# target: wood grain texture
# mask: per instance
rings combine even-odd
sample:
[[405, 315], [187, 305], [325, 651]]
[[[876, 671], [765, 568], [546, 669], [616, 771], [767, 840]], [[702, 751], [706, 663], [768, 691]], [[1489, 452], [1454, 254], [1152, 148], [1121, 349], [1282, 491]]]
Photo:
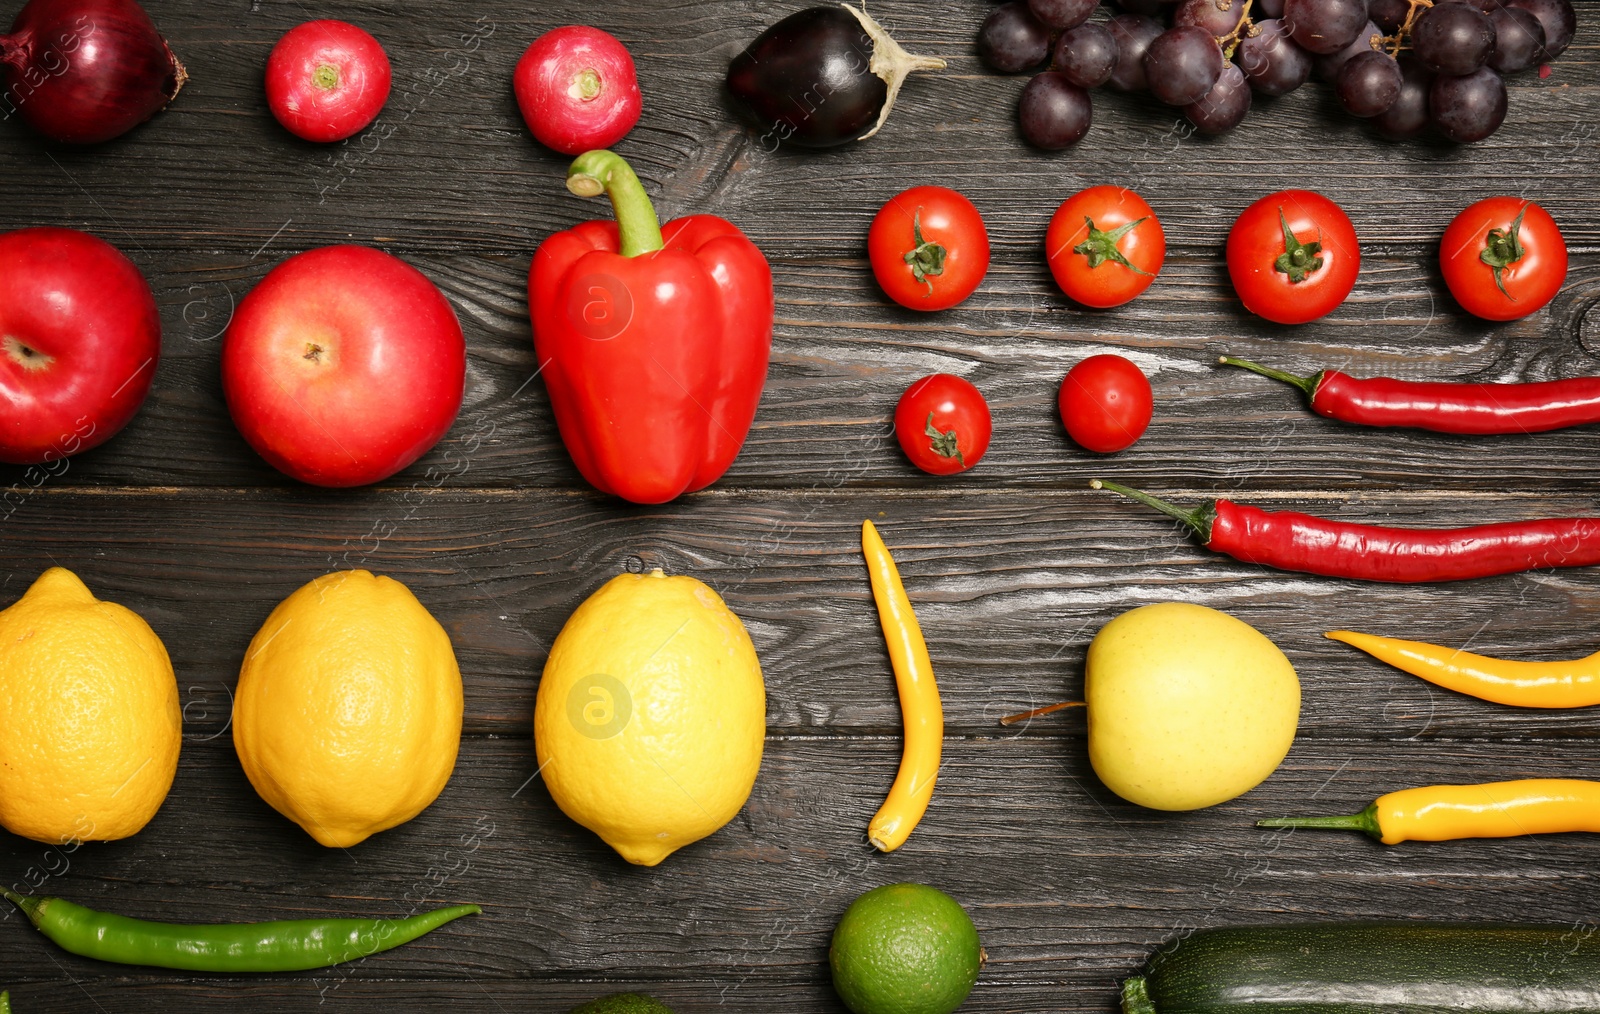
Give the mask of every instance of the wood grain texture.
[[[1577, 256], [1564, 291], [1547, 309], [1520, 322], [1495, 326], [1469, 319], [1451, 301], [1433, 267], [1405, 258], [1368, 259], [1361, 290], [1327, 320], [1293, 329], [1271, 325], [1239, 311], [1219, 260], [1173, 258], [1152, 290], [1121, 310], [1094, 314], [1071, 307], [1030, 251], [1030, 264], [997, 264], [981, 292], [959, 310], [928, 316], [893, 306], [880, 294], [863, 258], [777, 263], [778, 319], [768, 382], [749, 440], [719, 488], [926, 487], [927, 479], [903, 458], [889, 428], [894, 404], [907, 385], [932, 371], [965, 375], [984, 391], [995, 418], [994, 444], [979, 467], [941, 485], [956, 490], [1004, 487], [1080, 488], [1101, 469], [1133, 483], [1232, 490], [1429, 489], [1441, 480], [1457, 490], [1592, 488], [1600, 427], [1488, 439], [1346, 426], [1311, 414], [1298, 390], [1215, 363], [1224, 351], [1311, 375], [1323, 367], [1413, 379], [1517, 381], [1600, 374], [1600, 257]], [[252, 453], [229, 420], [220, 384], [220, 336], [237, 303], [276, 261], [272, 256], [182, 254], [151, 276], [164, 318], [163, 354], [149, 402], [126, 431], [101, 447], [47, 471], [0, 466], [0, 498], [36, 485], [295, 486]], [[526, 256], [410, 255], [451, 297], [469, 339], [466, 405], [448, 437], [418, 463], [383, 483], [395, 488], [583, 487], [560, 442], [534, 354], [525, 296]], [[1077, 449], [1063, 434], [1055, 403], [1062, 376], [1081, 358], [1106, 350], [1129, 356], [1151, 377], [1158, 410], [1147, 437], [1126, 453], [1106, 458]]]
[[[935, 803], [907, 846], [889, 857], [875, 854], [863, 842], [864, 824], [893, 774], [898, 746], [891, 739], [769, 738], [756, 792], [735, 822], [652, 870], [629, 867], [588, 832], [562, 816], [538, 781], [526, 739], [469, 739], [446, 793], [418, 819], [347, 851], [323, 849], [253, 796], [225, 740], [188, 745], [173, 796], [189, 804], [163, 811], [136, 841], [84, 846], [53, 865], [71, 864], [65, 876], [42, 879], [48, 850], [28, 842], [5, 847], [9, 864], [53, 891], [68, 883], [85, 904], [178, 921], [409, 911], [413, 907], [477, 900], [486, 911], [411, 945], [326, 974], [267, 977], [308, 991], [341, 980], [340, 996], [382, 989], [395, 979], [649, 980], [706, 975], [732, 996], [702, 995], [690, 1011], [732, 1001], [748, 981], [805, 985], [818, 1010], [829, 1010], [820, 959], [838, 914], [865, 888], [909, 878], [940, 885], [969, 908], [990, 956], [982, 982], [1019, 988], [1046, 981], [1109, 1002], [1114, 984], [1167, 936], [1203, 926], [1338, 917], [1449, 916], [1590, 923], [1598, 840], [1580, 836], [1386, 848], [1351, 834], [1263, 831], [1250, 826], [1259, 817], [1309, 809], [1354, 810], [1397, 778], [1396, 761], [1340, 742], [1301, 741], [1275, 777], [1241, 800], [1192, 814], [1163, 814], [1122, 803], [1093, 780], [1080, 737], [950, 737]], [[14, 917], [6, 927], [9, 954], [44, 978], [109, 976], [104, 966], [58, 952]], [[1462, 754], [1460, 744], [1422, 744], [1407, 749], [1403, 767], [1447, 767], [1464, 780], [1537, 772], [1541, 765]], [[1076, 1010], [1082, 999], [1039, 1010]]]
[[[898, 706], [859, 548], [861, 518], [872, 517], [898, 560], [936, 660], [949, 729], [960, 734], [992, 735], [1000, 717], [1080, 693], [1083, 651], [1098, 628], [1128, 607], [1179, 598], [1226, 610], [1257, 626], [1283, 647], [1305, 677], [1304, 737], [1365, 740], [1591, 738], [1598, 732], [1592, 710], [1516, 712], [1433, 687], [1321, 636], [1326, 630], [1352, 627], [1527, 658], [1580, 657], [1594, 650], [1600, 574], [1591, 570], [1551, 570], [1477, 581], [1401, 588], [1272, 572], [1207, 551], [1159, 515], [1107, 493], [1044, 494], [1013, 490], [955, 497], [930, 493], [710, 495], [660, 507], [617, 509], [597, 496], [560, 493], [307, 494], [302, 492], [44, 493], [0, 527], [9, 565], [0, 593], [8, 602], [49, 565], [69, 566], [99, 595], [138, 610], [166, 641], [185, 693], [192, 735], [216, 735], [226, 724], [230, 688], [251, 637], [275, 605], [302, 584], [329, 570], [358, 565], [399, 578], [436, 614], [452, 636], [467, 683], [467, 728], [470, 733], [527, 735], [534, 688], [550, 645], [573, 608], [615, 573], [656, 568], [694, 575], [715, 587], [749, 628], [768, 678], [768, 722], [775, 733], [896, 733]], [[1376, 496], [1273, 500], [1355, 520], [1421, 525], [1577, 513], [1592, 507], [1587, 496], [1507, 495], [1485, 503], [1450, 496]], [[1080, 720], [1058, 715], [1037, 727], [1057, 731]]]
[[[602, 11], [568, 4], [376, 0], [314, 11], [359, 22], [382, 39], [396, 67], [395, 95], [375, 127], [346, 144], [323, 148], [291, 139], [267, 115], [258, 76], [274, 39], [313, 12], [291, 2], [153, 0], [147, 5], [193, 75], [174, 108], [124, 139], [90, 150], [59, 148], [0, 121], [0, 229], [39, 224], [85, 227], [121, 246], [152, 281], [164, 320], [163, 357], [149, 404], [120, 438], [48, 471], [0, 468], [0, 606], [55, 563], [145, 616], [165, 641], [180, 677], [186, 738], [176, 786], [153, 824], [132, 840], [61, 851], [0, 832], [0, 881], [143, 917], [199, 921], [404, 912], [415, 906], [478, 900], [486, 913], [372, 960], [316, 974], [231, 978], [102, 966], [58, 952], [9, 911], [0, 914], [0, 979], [19, 1011], [562, 1010], [607, 991], [647, 989], [682, 1010], [839, 1014], [825, 965], [832, 924], [859, 892], [909, 879], [944, 887], [971, 911], [991, 959], [963, 1012], [1110, 1012], [1116, 986], [1160, 940], [1203, 926], [1362, 917], [1551, 920], [1594, 931], [1600, 838], [1578, 836], [1385, 848], [1353, 835], [1255, 830], [1264, 815], [1352, 811], [1403, 785], [1556, 775], [1600, 777], [1600, 727], [1593, 712], [1517, 712], [1445, 692], [1320, 636], [1346, 626], [1526, 658], [1578, 657], [1595, 650], [1600, 571], [1548, 571], [1452, 585], [1374, 586], [1268, 572], [1209, 553], [1157, 515], [1084, 485], [1101, 473], [1188, 501], [1219, 493], [1357, 520], [1424, 526], [1598, 512], [1600, 428], [1485, 440], [1347, 428], [1310, 415], [1296, 391], [1213, 365], [1223, 351], [1310, 373], [1324, 366], [1422, 379], [1517, 380], [1600, 374], [1600, 217], [1595, 210], [1600, 38], [1584, 5], [1578, 38], [1547, 79], [1517, 78], [1506, 128], [1478, 147], [1380, 143], [1317, 86], [1260, 106], [1231, 138], [1197, 139], [1148, 99], [1097, 92], [1094, 131], [1070, 154], [1044, 155], [1018, 142], [1012, 110], [1023, 80], [984, 73], [972, 52], [980, 0], [934, 10], [902, 0], [874, 0], [872, 10], [910, 48], [947, 58], [949, 71], [913, 80], [883, 135], [833, 152], [766, 151], [733, 120], [719, 86], [728, 57], [786, 10], [744, 0], [617, 0]], [[716, 212], [742, 226], [773, 260], [778, 305], [773, 368], [746, 450], [717, 487], [662, 507], [627, 506], [589, 491], [560, 447], [531, 346], [524, 273], [539, 240], [605, 208], [563, 190], [564, 162], [530, 140], [509, 93], [510, 68], [534, 34], [571, 21], [599, 24], [633, 49], [647, 99], [644, 120], [621, 145], [665, 215]], [[545, 653], [573, 607], [614, 573], [657, 567], [707, 580], [746, 622], [764, 665], [770, 726], [760, 780], [737, 820], [653, 870], [634, 869], [559, 812], [535, 774], [530, 717]], [[230, 695], [247, 642], [274, 605], [313, 576], [358, 565], [403, 579], [449, 630], [466, 678], [466, 738], [452, 783], [423, 815], [350, 851], [324, 850], [254, 795], [230, 747]], [[439, 284], [460, 314], [470, 344], [467, 407], [438, 449], [376, 490], [320, 491], [295, 485], [254, 457], [228, 420], [217, 371], [219, 337], [239, 299], [289, 253], [333, 242], [365, 242], [398, 252]], [[1084, 650], [1098, 627], [1128, 607], [1175, 598], [1223, 608], [1267, 633], [1294, 661], [1305, 689], [1300, 737], [1281, 771], [1244, 798], [1195, 814], [1160, 814], [1122, 803], [1093, 777], [1081, 713], [1001, 729], [999, 716], [1080, 693]], [[1323, 322], [1283, 329], [1245, 315], [1228, 286], [1220, 249], [1235, 214], [1262, 192], [1288, 185], [1316, 188], [1346, 206], [1363, 240], [1364, 270], [1352, 299]], [[897, 766], [900, 716], [857, 542], [869, 516], [895, 552], [930, 644], [946, 707], [945, 767], [927, 819], [900, 853], [873, 855], [862, 836]], [[1451, 216], [1473, 198], [1507, 191], [1539, 200], [1558, 218], [1575, 253], [1567, 286], [1549, 309], [1512, 325], [1472, 321], [1451, 302], [1436, 268], [1437, 242]], [[984, 288], [958, 310], [929, 316], [890, 306], [869, 276], [863, 237], [881, 201], [916, 182], [958, 186], [983, 210], [996, 255]], [[1088, 313], [1061, 297], [1039, 257], [1044, 228], [1061, 198], [1101, 181], [1137, 187], [1164, 220], [1172, 253], [1157, 285], [1126, 308]], [[935, 370], [967, 375], [987, 393], [997, 424], [990, 454], [973, 473], [935, 482], [906, 465], [887, 426], [893, 403], [910, 380]], [[1111, 459], [1076, 451], [1055, 419], [1056, 385], [1073, 362], [1113, 349], [1150, 373], [1159, 409], [1146, 439]]]

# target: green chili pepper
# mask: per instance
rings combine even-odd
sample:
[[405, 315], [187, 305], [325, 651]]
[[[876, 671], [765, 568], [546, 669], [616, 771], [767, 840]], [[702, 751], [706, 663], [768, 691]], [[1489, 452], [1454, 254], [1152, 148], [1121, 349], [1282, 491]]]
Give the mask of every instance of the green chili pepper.
[[0, 1014], [11, 1014], [11, 1009], [9, 997], [9, 991], [0, 992]]
[[184, 925], [153, 922], [101, 913], [56, 897], [27, 897], [0, 890], [47, 938], [71, 953], [110, 962], [196, 971], [227, 972], [280, 972], [316, 969], [361, 958], [405, 944], [461, 916], [482, 912], [478, 905], [463, 905], [444, 908], [401, 919], [313, 919], [241, 924]]

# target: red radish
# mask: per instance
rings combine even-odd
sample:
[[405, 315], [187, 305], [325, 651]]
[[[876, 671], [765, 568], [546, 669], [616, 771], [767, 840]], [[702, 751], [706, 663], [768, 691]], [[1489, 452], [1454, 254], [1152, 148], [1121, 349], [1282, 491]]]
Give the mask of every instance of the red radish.
[[337, 20], [317, 20], [301, 24], [285, 34], [273, 48], [266, 68], [266, 88], [269, 107], [281, 125], [304, 140], [323, 143], [343, 140], [363, 130], [378, 116], [390, 93], [392, 75], [389, 60], [377, 39], [357, 26]]
[[63, 228], [28, 228], [0, 235], [0, 407], [0, 462], [34, 464], [56, 460], [102, 443], [123, 428], [138, 411], [149, 390], [160, 352], [160, 319], [150, 287], [135, 266], [113, 246], [91, 235]]
[[0, 35], [0, 62], [6, 91], [0, 97], [0, 111], [16, 110], [35, 130], [57, 141], [80, 144], [97, 143], [115, 138], [151, 118], [174, 98], [187, 79], [186, 71], [156, 30], [145, 11], [133, 0], [32, 0], [20, 11], [8, 35]]
[[345, 487], [377, 482], [412, 463], [449, 431], [463, 400], [466, 360], [463, 332], [451, 305], [424, 274], [399, 259], [373, 248], [345, 245], [310, 250], [280, 263], [241, 301], [223, 339], [222, 385], [232, 418], [248, 442], [267, 461], [295, 479], [322, 486]]
[[570, 155], [611, 147], [628, 133], [640, 118], [641, 100], [633, 61], [627, 49], [613, 35], [589, 26], [567, 26], [549, 31], [532, 42], [519, 61], [514, 74], [514, 91], [524, 119], [537, 140], [556, 151]]

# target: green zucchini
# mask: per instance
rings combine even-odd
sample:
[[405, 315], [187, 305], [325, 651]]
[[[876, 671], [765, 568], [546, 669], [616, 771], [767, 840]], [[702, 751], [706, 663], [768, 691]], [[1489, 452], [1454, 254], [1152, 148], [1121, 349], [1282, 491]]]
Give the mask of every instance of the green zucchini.
[[1517, 1014], [1600, 1014], [1600, 937], [1594, 924], [1556, 925], [1402, 922], [1358, 922], [1201, 930], [1170, 943], [1150, 959], [1143, 973], [1122, 983], [1123, 1014]]

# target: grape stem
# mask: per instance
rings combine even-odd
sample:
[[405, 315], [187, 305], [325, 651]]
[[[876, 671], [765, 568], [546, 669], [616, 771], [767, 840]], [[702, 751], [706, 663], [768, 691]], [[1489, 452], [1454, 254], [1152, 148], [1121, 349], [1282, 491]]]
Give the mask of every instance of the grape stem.
[[1405, 49], [1415, 22], [1421, 11], [1434, 6], [1434, 0], [1409, 0], [1409, 6], [1406, 17], [1393, 36], [1384, 37], [1381, 42], [1389, 47], [1389, 55], [1394, 58], [1398, 58], [1399, 53]]
[[[1238, 19], [1232, 31], [1226, 35], [1217, 37], [1217, 42], [1223, 50], [1225, 60], [1231, 60], [1238, 45], [1245, 38], [1259, 34], [1259, 29], [1249, 17], [1253, 0], [1243, 0]], [[1219, 9], [1226, 10], [1224, 3], [1230, 3], [1234, 0], [1219, 0]]]

